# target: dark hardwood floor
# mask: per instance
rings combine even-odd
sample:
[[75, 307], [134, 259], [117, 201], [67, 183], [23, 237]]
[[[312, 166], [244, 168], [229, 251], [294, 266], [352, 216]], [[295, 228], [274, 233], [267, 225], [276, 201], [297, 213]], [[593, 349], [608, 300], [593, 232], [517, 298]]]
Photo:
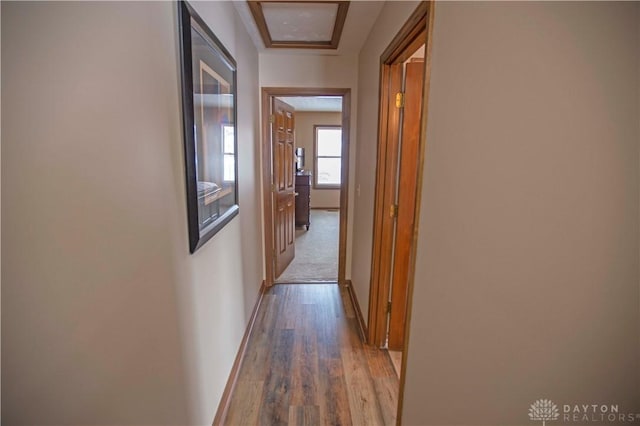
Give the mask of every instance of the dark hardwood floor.
[[398, 380], [386, 351], [363, 345], [358, 330], [357, 321], [348, 294], [335, 284], [278, 284], [266, 292], [250, 337], [236, 387], [231, 397], [227, 418], [223, 420], [225, 425], [395, 425], [398, 389]]

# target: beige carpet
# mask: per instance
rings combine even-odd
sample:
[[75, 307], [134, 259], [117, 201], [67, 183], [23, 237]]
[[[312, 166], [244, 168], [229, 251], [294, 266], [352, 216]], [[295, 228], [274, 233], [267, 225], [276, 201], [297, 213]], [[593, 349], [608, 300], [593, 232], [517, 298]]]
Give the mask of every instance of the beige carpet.
[[303, 227], [296, 229], [295, 256], [293, 261], [275, 282], [281, 283], [309, 282], [318, 281], [336, 281], [338, 276], [338, 250], [339, 228], [339, 211], [314, 210], [310, 213], [310, 227], [308, 231]]

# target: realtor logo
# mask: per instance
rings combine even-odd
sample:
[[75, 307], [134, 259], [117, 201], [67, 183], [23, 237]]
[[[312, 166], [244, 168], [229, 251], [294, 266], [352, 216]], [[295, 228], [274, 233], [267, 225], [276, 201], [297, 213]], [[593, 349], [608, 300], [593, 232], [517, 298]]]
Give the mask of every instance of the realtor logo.
[[557, 406], [551, 400], [545, 399], [540, 399], [531, 405], [529, 409], [529, 414], [530, 420], [535, 421], [542, 421], [544, 426], [546, 426], [546, 421], [552, 421], [557, 420], [559, 416], [559, 412]]

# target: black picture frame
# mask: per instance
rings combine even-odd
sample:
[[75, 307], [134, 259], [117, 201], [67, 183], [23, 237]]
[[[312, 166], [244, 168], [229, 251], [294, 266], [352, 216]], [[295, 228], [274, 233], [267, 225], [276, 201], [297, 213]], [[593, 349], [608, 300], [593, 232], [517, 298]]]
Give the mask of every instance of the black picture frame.
[[189, 244], [190, 253], [194, 253], [239, 213], [238, 196], [237, 119], [237, 66], [235, 60], [192, 7], [185, 0], [177, 3], [180, 44], [180, 53], [183, 123]]

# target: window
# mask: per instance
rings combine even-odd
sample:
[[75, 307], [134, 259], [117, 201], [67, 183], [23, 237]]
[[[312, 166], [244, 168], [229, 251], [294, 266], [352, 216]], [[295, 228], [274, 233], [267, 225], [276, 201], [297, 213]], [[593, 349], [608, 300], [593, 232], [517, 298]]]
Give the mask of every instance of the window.
[[315, 132], [314, 141], [314, 161], [315, 165], [314, 184], [314, 188], [339, 188], [341, 184], [341, 163], [342, 141], [342, 128], [339, 126], [325, 126], [317, 125], [313, 127]]
[[223, 178], [225, 182], [231, 182], [235, 180], [235, 162], [234, 141], [235, 143], [234, 134], [234, 125], [223, 125]]

